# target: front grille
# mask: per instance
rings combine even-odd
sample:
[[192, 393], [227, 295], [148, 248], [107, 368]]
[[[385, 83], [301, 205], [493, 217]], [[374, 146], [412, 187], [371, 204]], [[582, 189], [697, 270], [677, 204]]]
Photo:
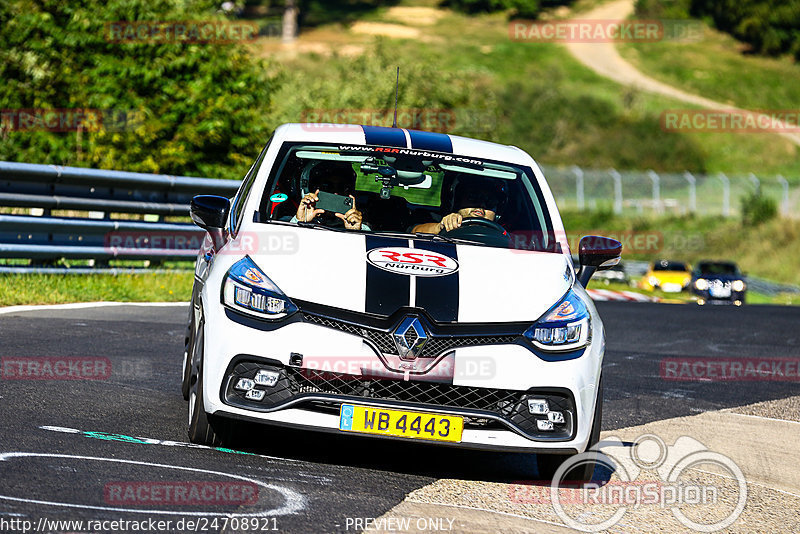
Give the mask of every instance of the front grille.
[[[418, 357], [425, 357], [432, 358], [451, 350], [460, 347], [505, 344], [511, 344], [515, 342], [518, 336], [514, 335], [451, 336], [434, 335], [429, 333], [427, 341]], [[369, 341], [382, 353], [396, 355], [398, 352], [391, 332], [361, 326], [312, 314], [304, 313], [304, 321], [359, 336]], [[416, 338], [416, 335], [411, 328], [405, 335], [408, 342], [410, 337]], [[409, 341], [409, 346], [413, 345]]]
[[[465, 421], [468, 425], [478, 427], [497, 427], [497, 422], [490, 415], [506, 421], [527, 437], [554, 439], [569, 439], [574, 433], [574, 405], [569, 394], [550, 392], [545, 393], [466, 386], [432, 382], [408, 381], [380, 378], [373, 378], [332, 372], [264, 364], [252, 361], [239, 361], [229, 373], [225, 393], [227, 403], [245, 408], [264, 411], [275, 409], [290, 402], [310, 398], [302, 407], [318, 411], [329, 411], [343, 401], [356, 403], [371, 400], [395, 402], [412, 409], [416, 406], [427, 408], [450, 408], [457, 412], [463, 410], [471, 412], [474, 416], [467, 416]], [[281, 372], [276, 386], [263, 388], [266, 396], [260, 401], [246, 399], [245, 392], [236, 390], [234, 386], [240, 378], [252, 378], [258, 369], [267, 369]], [[551, 411], [561, 411], [567, 420], [552, 431], [544, 432], [538, 430], [536, 420], [543, 417], [531, 414], [528, 409], [527, 399], [534, 398], [547, 398]], [[331, 397], [331, 403], [320, 403], [326, 397]]]

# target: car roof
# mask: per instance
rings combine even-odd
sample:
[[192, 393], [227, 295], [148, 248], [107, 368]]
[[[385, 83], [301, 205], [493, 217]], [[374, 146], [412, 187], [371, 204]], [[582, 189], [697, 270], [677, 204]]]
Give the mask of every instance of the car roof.
[[450, 153], [458, 155], [482, 159], [488, 159], [529, 166], [535, 163], [529, 155], [518, 147], [443, 133], [409, 129], [361, 125], [324, 123], [288, 123], [279, 127], [275, 133], [277, 139], [283, 142], [312, 142], [335, 143], [345, 145], [379, 145]]

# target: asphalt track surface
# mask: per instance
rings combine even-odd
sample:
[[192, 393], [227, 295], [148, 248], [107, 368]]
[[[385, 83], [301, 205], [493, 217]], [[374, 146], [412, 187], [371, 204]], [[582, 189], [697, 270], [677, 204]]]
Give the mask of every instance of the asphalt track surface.
[[[62, 310], [49, 309], [0, 315], [0, 354], [4, 359], [48, 357], [87, 357], [110, 364], [110, 373], [91, 380], [0, 379], [0, 532], [23, 532], [13, 520], [72, 520], [170, 520], [174, 532], [191, 531], [173, 526], [180, 520], [202, 520], [208, 532], [253, 532], [242, 528], [212, 528], [213, 513], [262, 513], [274, 518], [265, 525], [286, 532], [355, 532], [354, 518], [377, 518], [403, 500], [408, 493], [441, 478], [500, 481], [536, 478], [532, 456], [479, 452], [255, 426], [244, 427], [245, 453], [186, 447], [186, 405], [180, 394], [180, 372], [187, 307], [121, 306]], [[674, 357], [739, 357], [800, 359], [800, 308], [761, 306], [729, 307], [603, 302], [596, 304], [605, 322], [608, 341], [604, 369], [606, 392], [604, 431], [800, 394], [800, 382], [789, 381], [705, 382], [675, 382], [661, 378], [661, 360]], [[108, 488], [119, 482], [238, 482], [259, 483], [258, 502], [241, 506], [223, 502], [199, 505], [131, 502], [109, 499]], [[47, 532], [79, 532], [79, 528], [51, 528]], [[112, 532], [120, 529], [96, 528], [91, 532]]]

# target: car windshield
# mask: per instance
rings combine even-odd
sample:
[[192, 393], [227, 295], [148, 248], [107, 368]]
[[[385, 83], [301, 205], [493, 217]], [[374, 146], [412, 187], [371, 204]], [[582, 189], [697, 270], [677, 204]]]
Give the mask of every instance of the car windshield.
[[687, 271], [686, 264], [681, 262], [669, 261], [664, 260], [654, 264], [653, 269], [655, 271]]
[[[374, 234], [413, 235], [417, 238], [440, 239], [489, 246], [561, 253], [539, 184], [530, 168], [508, 163], [420, 150], [373, 146], [352, 146], [300, 143], [286, 143], [281, 149], [272, 170], [259, 208], [258, 221], [306, 225], [328, 230], [367, 232]], [[454, 213], [460, 214], [460, 227], [447, 230], [441, 225], [443, 218]], [[313, 214], [306, 213], [302, 200], [308, 193], [318, 194]], [[346, 227], [344, 219], [354, 209], [360, 213], [360, 228]]]
[[735, 264], [729, 263], [702, 263], [699, 267], [700, 274], [705, 275], [727, 275], [734, 276], [738, 275], [738, 270]]

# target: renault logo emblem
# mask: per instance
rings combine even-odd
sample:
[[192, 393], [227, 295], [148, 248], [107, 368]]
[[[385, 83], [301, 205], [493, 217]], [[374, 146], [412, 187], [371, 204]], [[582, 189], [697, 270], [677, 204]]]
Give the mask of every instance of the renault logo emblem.
[[420, 356], [423, 348], [427, 341], [428, 336], [418, 318], [414, 317], [408, 317], [393, 331], [393, 339], [401, 359], [406, 360], [412, 360]]

